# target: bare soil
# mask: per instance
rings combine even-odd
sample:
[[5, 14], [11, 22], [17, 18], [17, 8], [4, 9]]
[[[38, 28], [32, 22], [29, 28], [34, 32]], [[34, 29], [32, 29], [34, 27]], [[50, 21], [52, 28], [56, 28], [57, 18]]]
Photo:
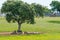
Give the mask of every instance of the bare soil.
[[11, 32], [0, 32], [0, 35], [15, 35], [26, 34], [43, 34], [43, 32], [15, 32], [17, 33]]

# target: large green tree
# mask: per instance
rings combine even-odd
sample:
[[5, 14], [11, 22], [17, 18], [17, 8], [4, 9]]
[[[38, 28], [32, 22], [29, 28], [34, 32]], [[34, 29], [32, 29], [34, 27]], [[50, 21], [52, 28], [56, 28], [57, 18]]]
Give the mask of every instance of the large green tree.
[[9, 22], [13, 21], [11, 22], [17, 22], [18, 24], [18, 31], [21, 31], [21, 24], [25, 22], [33, 24], [34, 22], [34, 13], [32, 9], [29, 4], [25, 3], [21, 1], [8, 1], [4, 3], [1, 9], [2, 13], [5, 13], [6, 15], [6, 20]]
[[43, 16], [42, 11], [43, 11], [41, 6], [40, 5], [36, 5], [34, 8], [30, 5], [26, 3], [25, 3], [22, 1], [6, 1], [3, 5], [1, 9], [1, 12], [6, 14], [6, 20], [9, 22], [17, 22], [18, 24], [18, 30], [16, 31], [20, 32], [21, 30], [21, 24], [25, 22], [32, 24], [36, 23], [34, 21], [34, 17], [36, 13], [37, 15], [37, 13], [41, 15], [42, 16]]

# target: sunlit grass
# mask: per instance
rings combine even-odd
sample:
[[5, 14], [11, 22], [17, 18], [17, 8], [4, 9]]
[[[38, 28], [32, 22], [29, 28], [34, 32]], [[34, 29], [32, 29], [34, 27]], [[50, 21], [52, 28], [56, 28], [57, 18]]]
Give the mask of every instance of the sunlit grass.
[[40, 35], [16, 35], [4, 36], [0, 36], [0, 40], [60, 40], [60, 34], [42, 34]]
[[[0, 40], [60, 40], [60, 17], [47, 17], [43, 18], [35, 18], [35, 21], [36, 23], [32, 25], [33, 24], [29, 24], [23, 23], [21, 29], [22, 31], [33, 32], [44, 32], [44, 34], [34, 35], [16, 35], [4, 36], [0, 36]], [[18, 23], [8, 23], [5, 19], [4, 17], [0, 17], [0, 32], [4, 32], [8, 31], [8, 32], [12, 31], [17, 30], [18, 25], [16, 24]]]

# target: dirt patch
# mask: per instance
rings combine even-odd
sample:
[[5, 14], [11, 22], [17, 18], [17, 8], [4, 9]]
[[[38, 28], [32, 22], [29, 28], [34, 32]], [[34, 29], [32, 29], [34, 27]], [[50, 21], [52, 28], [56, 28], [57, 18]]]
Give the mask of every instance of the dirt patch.
[[0, 35], [11, 35], [12, 32], [0, 32]]
[[11, 32], [0, 32], [0, 35], [17, 35], [24, 34], [22, 35], [27, 34], [43, 34], [43, 32], [15, 32], [17, 33]]

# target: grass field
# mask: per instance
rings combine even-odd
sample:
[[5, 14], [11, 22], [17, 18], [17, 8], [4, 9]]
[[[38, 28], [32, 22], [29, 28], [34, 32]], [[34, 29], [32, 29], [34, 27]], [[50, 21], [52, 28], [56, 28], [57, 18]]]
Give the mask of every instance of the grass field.
[[[60, 17], [46, 17], [44, 18], [35, 18], [36, 23], [32, 25], [33, 24], [25, 24], [27, 23], [22, 24], [21, 30], [23, 31], [32, 32], [44, 32], [44, 34], [40, 34], [36, 35], [38, 34], [34, 35], [14, 35], [4, 36], [0, 35], [0, 40], [60, 40]], [[0, 17], [0, 32], [8, 32], [12, 31], [17, 30], [17, 25], [18, 27], [17, 23], [6, 23], [8, 22], [4, 19], [6, 18]]]

